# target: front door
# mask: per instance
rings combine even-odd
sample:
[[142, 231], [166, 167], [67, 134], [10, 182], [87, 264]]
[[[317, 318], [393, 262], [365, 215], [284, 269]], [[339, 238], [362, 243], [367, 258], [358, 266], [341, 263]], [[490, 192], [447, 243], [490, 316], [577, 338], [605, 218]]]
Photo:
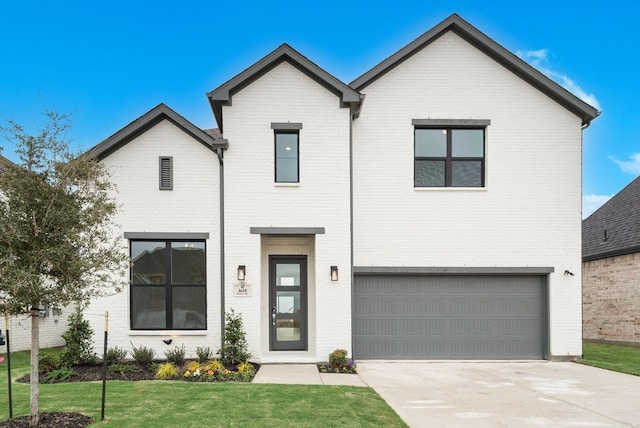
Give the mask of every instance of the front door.
[[270, 329], [270, 350], [307, 350], [307, 256], [269, 256], [270, 305], [269, 321]]

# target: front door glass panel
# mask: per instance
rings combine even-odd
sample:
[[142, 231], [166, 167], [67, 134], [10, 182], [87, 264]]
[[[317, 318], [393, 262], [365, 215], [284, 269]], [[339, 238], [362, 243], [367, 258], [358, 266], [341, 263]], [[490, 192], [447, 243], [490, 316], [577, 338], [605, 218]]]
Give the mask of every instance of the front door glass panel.
[[307, 302], [306, 298], [307, 282], [306, 256], [270, 256], [270, 312], [269, 316], [270, 330], [270, 350], [307, 350]]

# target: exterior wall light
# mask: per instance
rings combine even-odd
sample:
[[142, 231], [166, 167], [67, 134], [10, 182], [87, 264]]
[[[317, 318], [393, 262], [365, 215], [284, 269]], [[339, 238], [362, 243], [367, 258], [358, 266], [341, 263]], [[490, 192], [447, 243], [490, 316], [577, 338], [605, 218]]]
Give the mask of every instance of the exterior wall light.
[[246, 277], [246, 266], [244, 265], [239, 265], [237, 271], [237, 279], [240, 281], [244, 281]]
[[167, 338], [162, 340], [166, 345], [170, 345], [173, 341], [173, 339], [171, 338]]
[[331, 266], [330, 269], [330, 275], [331, 281], [338, 281], [338, 267], [336, 266]]

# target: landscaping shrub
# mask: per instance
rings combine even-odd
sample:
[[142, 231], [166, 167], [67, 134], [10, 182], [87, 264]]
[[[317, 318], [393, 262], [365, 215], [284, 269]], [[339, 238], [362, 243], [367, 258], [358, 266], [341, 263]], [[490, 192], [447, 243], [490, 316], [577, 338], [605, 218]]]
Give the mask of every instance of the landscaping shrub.
[[62, 366], [62, 362], [59, 356], [49, 353], [43, 353], [39, 355], [39, 373], [47, 373], [58, 369]]
[[168, 363], [163, 363], [159, 365], [156, 371], [156, 377], [159, 379], [167, 379], [176, 378], [179, 376], [179, 372], [176, 366], [170, 362], [166, 362]]
[[132, 344], [132, 357], [139, 365], [147, 367], [151, 365], [155, 356], [155, 351], [151, 348], [146, 347], [141, 345], [142, 346], [136, 347]]
[[50, 372], [44, 375], [41, 379], [41, 383], [53, 383], [66, 382], [75, 374], [74, 370], [68, 367], [61, 367]]
[[188, 371], [194, 372], [197, 370], [202, 370], [202, 366], [201, 365], [198, 361], [191, 361], [187, 364], [186, 369]]
[[124, 362], [128, 353], [125, 349], [116, 346], [108, 349], [106, 354], [104, 357], [109, 365], [120, 363]]
[[343, 349], [337, 349], [329, 354], [329, 362], [331, 366], [338, 368], [344, 368], [347, 364], [347, 358], [346, 358], [348, 351]]
[[117, 374], [124, 375], [130, 373], [135, 373], [140, 371], [140, 369], [134, 365], [126, 363], [114, 363], [109, 365], [107, 369], [108, 373], [113, 374]]
[[220, 354], [222, 363], [226, 365], [235, 365], [241, 362], [247, 361], [252, 357], [248, 351], [248, 347], [241, 314], [236, 315], [233, 309], [225, 314], [225, 332], [223, 346], [218, 352]]
[[173, 349], [165, 351], [165, 356], [167, 360], [172, 363], [176, 366], [182, 366], [185, 360], [186, 352], [184, 345], [180, 347], [175, 346]]
[[224, 370], [224, 365], [218, 360], [212, 360], [210, 361], [209, 361], [205, 364], [204, 369], [206, 371], [211, 371], [215, 373], [216, 372]]
[[248, 374], [251, 375], [255, 372], [255, 368], [251, 363], [247, 362], [241, 362], [237, 367], [238, 373]]
[[79, 364], [96, 364], [98, 361], [98, 357], [93, 351], [93, 330], [88, 321], [83, 318], [82, 310], [80, 306], [76, 306], [75, 312], [70, 315], [68, 319], [68, 329], [63, 333], [62, 337], [65, 341], [65, 348], [60, 357], [63, 365], [68, 366]]
[[202, 364], [209, 360], [210, 360], [213, 355], [213, 350], [209, 347], [202, 347], [198, 346], [196, 349], [196, 353], [198, 361]]

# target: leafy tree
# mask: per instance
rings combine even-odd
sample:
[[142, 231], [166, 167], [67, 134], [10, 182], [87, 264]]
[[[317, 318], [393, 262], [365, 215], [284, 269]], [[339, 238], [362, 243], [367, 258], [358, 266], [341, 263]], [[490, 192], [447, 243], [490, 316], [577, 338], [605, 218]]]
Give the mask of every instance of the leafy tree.
[[38, 420], [39, 378], [38, 364], [39, 344], [39, 306], [59, 308], [75, 303], [87, 302], [92, 297], [120, 291], [124, 284], [128, 260], [126, 251], [120, 239], [114, 233], [113, 217], [118, 208], [110, 196], [114, 189], [103, 166], [89, 156], [71, 154], [65, 135], [71, 124], [68, 115], [45, 111], [47, 122], [37, 133], [31, 135], [20, 125], [11, 121], [5, 126], [0, 126], [0, 132], [9, 141], [14, 143], [20, 160], [19, 164], [5, 163], [0, 174], [0, 313], [14, 315], [31, 314], [31, 424], [36, 425]]
[[223, 347], [218, 351], [222, 363], [226, 365], [235, 365], [239, 363], [248, 361], [252, 356], [248, 351], [248, 344], [246, 339], [246, 335], [241, 314], [236, 314], [233, 308], [225, 314], [226, 321]]

